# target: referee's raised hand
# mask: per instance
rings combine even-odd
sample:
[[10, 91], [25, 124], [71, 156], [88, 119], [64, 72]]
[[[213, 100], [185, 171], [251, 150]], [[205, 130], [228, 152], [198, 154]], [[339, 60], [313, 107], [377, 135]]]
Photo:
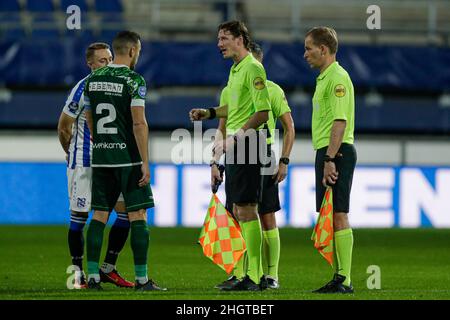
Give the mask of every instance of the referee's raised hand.
[[189, 113], [190, 120], [193, 121], [200, 121], [208, 119], [210, 115], [209, 111], [206, 109], [192, 109]]

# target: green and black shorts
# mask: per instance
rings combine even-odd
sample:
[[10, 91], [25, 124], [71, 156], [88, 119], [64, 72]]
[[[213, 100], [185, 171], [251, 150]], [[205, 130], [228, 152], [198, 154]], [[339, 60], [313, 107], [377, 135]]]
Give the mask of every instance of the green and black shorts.
[[[356, 150], [352, 144], [343, 143], [338, 152], [342, 154], [342, 157], [336, 157], [336, 169], [338, 173], [338, 178], [335, 185], [332, 186], [333, 194], [333, 206], [334, 212], [341, 212], [348, 213], [349, 211], [351, 187], [352, 186], [353, 174], [355, 169], [357, 158]], [[328, 147], [324, 147], [316, 151], [315, 166], [316, 188], [316, 211], [319, 212], [326, 189], [322, 183], [324, 167], [324, 157]]]
[[135, 165], [123, 167], [93, 167], [92, 194], [92, 208], [96, 210], [108, 211], [112, 211], [121, 192], [123, 194], [125, 205], [128, 213], [142, 209], [154, 207], [154, 203], [153, 196], [150, 184], [139, 188], [138, 183], [142, 176], [141, 165]]

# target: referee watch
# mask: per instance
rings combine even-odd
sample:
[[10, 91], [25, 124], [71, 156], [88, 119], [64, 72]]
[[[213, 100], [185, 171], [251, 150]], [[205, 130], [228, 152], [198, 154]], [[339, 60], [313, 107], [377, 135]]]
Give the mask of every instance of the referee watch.
[[281, 157], [280, 159], [280, 163], [282, 163], [286, 165], [288, 165], [290, 161], [288, 157]]
[[328, 155], [325, 155], [324, 158], [324, 162], [332, 162], [334, 163], [336, 159], [335, 157], [332, 157]]
[[210, 167], [215, 166], [218, 168], [219, 167], [219, 163], [217, 161], [213, 160], [211, 160], [209, 165]]

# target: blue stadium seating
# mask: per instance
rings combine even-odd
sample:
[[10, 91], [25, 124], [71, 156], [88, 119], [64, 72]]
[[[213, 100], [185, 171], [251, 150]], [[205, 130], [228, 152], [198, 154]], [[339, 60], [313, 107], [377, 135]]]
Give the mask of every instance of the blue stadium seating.
[[102, 29], [98, 37], [98, 40], [104, 42], [109, 43], [107, 44], [112, 44], [113, 39], [120, 30], [110, 29]]
[[93, 30], [85, 28], [80, 29], [82, 30], [71, 31], [67, 31], [66, 34], [74, 33], [75, 35], [81, 39], [81, 42], [87, 46], [88, 44], [93, 42], [98, 41], [98, 36]]
[[120, 31], [126, 28], [121, 13], [108, 13], [110, 14], [103, 15], [101, 21], [101, 28], [100, 36], [101, 40], [106, 42], [111, 43], [116, 34]]
[[[357, 94], [355, 104], [356, 130], [368, 132], [405, 132], [450, 134], [450, 108], [442, 108], [438, 106], [436, 99], [428, 98], [386, 97], [384, 103], [378, 107], [368, 106], [363, 96]], [[24, 91], [20, 92], [13, 92], [11, 102], [0, 101], [0, 127], [25, 126], [29, 127], [56, 126], [58, 116], [61, 111], [61, 107], [65, 100], [67, 92], [43, 92]], [[217, 104], [216, 96], [199, 96], [181, 95], [172, 97], [163, 96], [156, 102], [148, 102], [146, 109], [147, 118], [150, 128], [155, 129], [192, 128], [192, 124], [187, 116], [190, 109], [196, 106], [212, 106]], [[291, 108], [297, 130], [310, 131], [312, 109], [310, 100], [305, 104], [299, 105], [292, 101], [287, 93], [287, 98]], [[84, 55], [80, 53], [73, 57], [73, 64], [78, 66], [84, 77], [89, 71], [84, 62]], [[66, 59], [62, 58], [55, 61], [51, 68], [55, 73], [58, 68], [65, 68]], [[204, 129], [217, 127], [217, 121], [208, 121], [203, 123]], [[40, 66], [38, 59], [42, 56], [38, 52], [35, 60], [27, 63]], [[44, 54], [55, 48], [49, 47]], [[74, 84], [80, 79], [73, 79]], [[151, 86], [148, 94], [152, 95]]]
[[0, 3], [0, 12], [9, 12], [20, 11], [20, 6], [18, 0], [1, 0]]
[[9, 40], [17, 40], [22, 38], [25, 36], [25, 32], [21, 23], [21, 20], [20, 13], [16, 12], [11, 12], [7, 14], [3, 14], [1, 18], [1, 22], [4, 23], [8, 24], [10, 26], [7, 28], [2, 28], [0, 31], [0, 39]]
[[26, 9], [32, 12], [51, 12], [55, 9], [54, 8], [52, 0], [27, 0]]
[[[341, 45], [338, 54], [338, 61], [351, 75], [355, 87], [368, 89], [373, 87], [377, 89], [438, 94], [445, 90], [450, 91], [450, 49], [446, 47]], [[156, 86], [221, 86], [227, 77], [232, 62], [223, 59], [219, 53], [215, 43], [159, 42], [144, 42], [139, 68], [145, 79]], [[287, 88], [299, 87], [314, 88], [317, 73], [309, 67], [302, 57], [304, 49], [302, 44], [264, 43], [265, 57], [264, 63], [268, 78]], [[0, 70], [0, 80], [10, 85], [33, 85], [37, 81], [53, 85], [71, 74], [75, 79], [83, 77], [77, 67], [60, 72], [56, 78], [44, 69], [40, 73], [32, 72], [26, 82], [13, 72], [6, 77]], [[29, 51], [42, 50], [42, 44], [35, 44], [33, 38], [21, 40], [21, 52], [8, 61], [4, 68], [14, 67], [16, 71], [31, 68], [27, 63]], [[42, 63], [51, 65], [60, 52], [80, 43], [74, 43], [72, 37], [62, 40], [57, 36], [55, 39], [49, 39], [58, 49], [43, 58]], [[104, 41], [111, 41], [116, 30], [105, 27]], [[83, 42], [80, 47], [85, 47], [89, 43]], [[94, 40], [101, 40], [96, 33]], [[46, 38], [50, 32], [43, 32]]]
[[84, 12], [88, 11], [88, 6], [86, 2], [86, 0], [60, 0], [61, 9], [65, 12], [68, 6], [69, 7], [71, 5], [77, 5], [80, 9], [83, 13]]
[[109, 1], [101, 0], [96, 0], [95, 3], [95, 10], [99, 12], [121, 12], [123, 11], [122, 2], [119, 0], [107, 0]]
[[[56, 26], [56, 22], [55, 18], [51, 15], [47, 15], [43, 16], [38, 16], [34, 17], [33, 22], [33, 27], [31, 32], [31, 36], [37, 38], [43, 38], [54, 39], [59, 37], [60, 33]], [[41, 25], [45, 23], [45, 26]]]
[[26, 36], [24, 29], [20, 28], [11, 28], [13, 29], [9, 29], [0, 31], [0, 39], [3, 39], [7, 41], [16, 40], [22, 38]]

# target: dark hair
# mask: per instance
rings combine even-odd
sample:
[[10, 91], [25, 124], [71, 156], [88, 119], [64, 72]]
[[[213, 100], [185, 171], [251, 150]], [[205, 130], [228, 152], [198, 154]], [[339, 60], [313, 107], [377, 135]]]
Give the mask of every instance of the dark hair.
[[122, 31], [118, 33], [117, 34], [113, 40], [112, 45], [115, 54], [124, 55], [122, 54], [127, 54], [127, 50], [129, 49], [130, 45], [137, 45], [140, 40], [140, 36], [136, 32], [130, 31]]
[[313, 28], [307, 32], [305, 38], [309, 35], [312, 37], [313, 41], [316, 46], [323, 45], [327, 46], [330, 50], [330, 54], [335, 54], [338, 50], [338, 42], [337, 35], [336, 31], [332, 28], [328, 27], [324, 27], [320, 26], [321, 27], [317, 27]]
[[91, 43], [86, 50], [86, 60], [89, 61], [93, 56], [96, 50], [105, 49], [110, 49], [110, 47], [107, 43], [99, 42], [94, 42], [96, 43]]
[[262, 60], [263, 55], [263, 51], [260, 45], [255, 42], [251, 42], [249, 46], [249, 48], [251, 52], [255, 57], [256, 59], [261, 60]]
[[243, 22], [234, 20], [235, 21], [231, 21], [225, 22], [223, 23], [218, 26], [218, 31], [223, 30], [225, 30], [231, 33], [235, 38], [241, 36], [242, 36], [243, 40], [244, 46], [247, 50], [250, 50], [249, 46], [251, 42], [251, 40], [249, 32], [247, 28]]

